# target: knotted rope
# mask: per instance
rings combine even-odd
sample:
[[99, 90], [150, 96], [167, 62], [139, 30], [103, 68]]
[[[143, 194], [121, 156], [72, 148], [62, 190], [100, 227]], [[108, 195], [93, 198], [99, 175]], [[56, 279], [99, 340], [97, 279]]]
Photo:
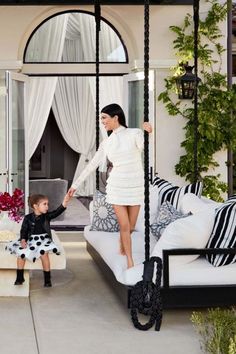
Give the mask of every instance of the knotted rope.
[[[162, 304], [160, 290], [161, 285], [162, 265], [162, 260], [158, 257], [153, 257], [148, 261], [144, 261], [144, 269], [143, 280], [137, 283], [132, 290], [131, 295], [130, 301], [131, 305], [131, 318], [134, 325], [137, 329], [145, 331], [151, 328], [155, 323], [155, 330], [159, 331], [160, 329], [162, 318]], [[143, 324], [139, 321], [138, 317], [138, 313], [143, 314], [150, 317], [147, 323]], [[157, 266], [156, 273], [156, 280], [155, 284], [152, 282], [154, 265], [155, 261]]]
[[[162, 267], [162, 260], [158, 257], [153, 257], [149, 260], [150, 254], [150, 226], [149, 187], [149, 136], [148, 132], [144, 131], [144, 196], [145, 208], [144, 212], [145, 222], [145, 260], [144, 265], [143, 280], [137, 283], [131, 291], [131, 296], [130, 300], [131, 308], [131, 318], [134, 325], [137, 329], [144, 330], [150, 329], [154, 324], [156, 322], [155, 330], [159, 330], [161, 325], [162, 315], [162, 306], [160, 289], [161, 285]], [[145, 0], [144, 9], [144, 121], [149, 123], [149, 0]], [[140, 323], [138, 319], [138, 313], [151, 316], [150, 317], [149, 321], [145, 324]], [[156, 278], [156, 283], [151, 282], [153, 277], [154, 261], [157, 265]]]

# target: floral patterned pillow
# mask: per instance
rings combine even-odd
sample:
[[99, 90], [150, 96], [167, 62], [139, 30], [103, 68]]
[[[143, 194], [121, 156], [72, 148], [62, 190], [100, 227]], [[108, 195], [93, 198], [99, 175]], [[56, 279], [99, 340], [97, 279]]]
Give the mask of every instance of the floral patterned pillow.
[[158, 241], [166, 227], [171, 223], [176, 220], [182, 218], [189, 216], [192, 213], [184, 214], [183, 214], [174, 207], [173, 206], [168, 200], [161, 205], [159, 212], [156, 219], [153, 224], [150, 225], [151, 231], [154, 237], [155, 237]]
[[93, 202], [93, 215], [92, 224], [90, 230], [93, 231], [118, 232], [119, 230], [119, 225], [114, 211], [112, 205], [106, 202], [106, 195], [97, 190], [94, 195]]

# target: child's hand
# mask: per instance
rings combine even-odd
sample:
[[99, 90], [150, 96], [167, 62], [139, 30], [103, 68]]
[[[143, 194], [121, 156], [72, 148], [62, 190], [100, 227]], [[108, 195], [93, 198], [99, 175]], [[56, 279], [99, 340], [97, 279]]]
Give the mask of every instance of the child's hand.
[[66, 207], [67, 207], [67, 206], [69, 202], [72, 197], [67, 191], [67, 194], [66, 194], [62, 203], [63, 206]]
[[21, 242], [21, 247], [25, 249], [26, 247], [27, 249], [27, 243], [25, 239], [22, 239]]

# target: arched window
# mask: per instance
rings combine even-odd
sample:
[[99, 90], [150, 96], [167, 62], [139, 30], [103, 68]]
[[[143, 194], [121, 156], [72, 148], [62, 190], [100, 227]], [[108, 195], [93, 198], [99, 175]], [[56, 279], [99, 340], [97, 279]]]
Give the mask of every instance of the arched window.
[[[95, 30], [95, 17], [93, 13], [78, 11], [71, 11], [54, 15], [43, 22], [37, 27], [31, 35], [27, 43], [24, 54], [24, 63], [91, 63], [95, 62], [96, 39]], [[126, 48], [120, 36], [113, 26], [105, 19], [101, 17], [100, 46], [100, 51], [99, 55], [101, 63], [128, 63], [128, 57]]]

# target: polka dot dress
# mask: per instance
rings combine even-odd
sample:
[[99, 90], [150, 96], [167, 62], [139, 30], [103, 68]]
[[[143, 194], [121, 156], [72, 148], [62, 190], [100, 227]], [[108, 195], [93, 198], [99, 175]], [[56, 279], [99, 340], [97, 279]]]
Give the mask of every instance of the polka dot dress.
[[34, 262], [39, 258], [46, 253], [54, 253], [60, 256], [60, 252], [59, 248], [53, 241], [46, 233], [43, 234], [31, 235], [28, 240], [27, 243], [27, 247], [22, 249], [20, 239], [9, 242], [7, 246], [6, 245], [6, 250], [20, 258], [30, 260], [28, 261]]

